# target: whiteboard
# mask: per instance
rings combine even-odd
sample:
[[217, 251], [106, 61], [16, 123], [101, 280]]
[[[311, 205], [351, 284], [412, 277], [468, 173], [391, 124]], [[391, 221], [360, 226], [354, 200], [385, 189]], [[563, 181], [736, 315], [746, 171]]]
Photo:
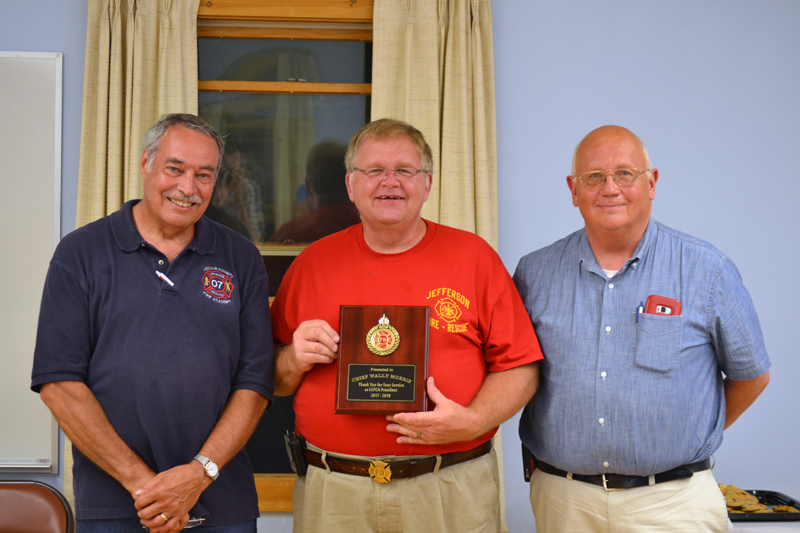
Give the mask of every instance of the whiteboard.
[[62, 83], [62, 53], [0, 52], [0, 184], [4, 202], [0, 214], [0, 241], [3, 259], [0, 263], [1, 294], [0, 301], [0, 466], [0, 472], [23, 472], [58, 473], [58, 427], [50, 412], [37, 395], [29, 389], [39, 307], [44, 281], [50, 260], [60, 236]]

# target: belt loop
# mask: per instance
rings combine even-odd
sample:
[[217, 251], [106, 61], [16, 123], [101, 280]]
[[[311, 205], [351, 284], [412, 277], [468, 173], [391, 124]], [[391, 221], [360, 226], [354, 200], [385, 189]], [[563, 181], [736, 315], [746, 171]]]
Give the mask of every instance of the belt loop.
[[440, 455], [436, 455], [436, 463], [432, 473], [434, 474], [432, 475], [438, 475], [439, 470], [442, 462], [442, 456]]
[[656, 484], [655, 479], [655, 475], [652, 474], [648, 476], [648, 486], [652, 486]]
[[571, 472], [567, 472], [566, 478], [569, 480], [573, 480], [573, 473]]
[[323, 450], [321, 454], [321, 460], [322, 462], [325, 466], [327, 474], [330, 474], [331, 472], [330, 466], [328, 464], [326, 460], [327, 452]]

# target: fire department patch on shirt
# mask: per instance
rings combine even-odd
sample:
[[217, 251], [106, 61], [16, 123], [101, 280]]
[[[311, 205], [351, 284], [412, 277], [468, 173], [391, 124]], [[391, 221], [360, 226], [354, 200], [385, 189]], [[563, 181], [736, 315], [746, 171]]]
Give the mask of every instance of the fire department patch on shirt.
[[433, 329], [446, 331], [452, 333], [467, 333], [469, 321], [466, 316], [463, 316], [464, 322], [459, 322], [464, 314], [464, 312], [470, 308], [471, 302], [465, 295], [453, 289], [445, 287], [430, 290], [426, 298], [428, 300], [437, 300], [432, 307], [431, 326]]
[[202, 280], [203, 291], [207, 297], [220, 303], [229, 303], [234, 287], [232, 279], [233, 275], [223, 269], [216, 267], [205, 267]]

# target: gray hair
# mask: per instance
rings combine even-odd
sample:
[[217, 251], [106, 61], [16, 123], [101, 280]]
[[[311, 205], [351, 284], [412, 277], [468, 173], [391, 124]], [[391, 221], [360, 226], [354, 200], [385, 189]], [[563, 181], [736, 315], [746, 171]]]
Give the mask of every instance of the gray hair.
[[407, 123], [396, 119], [382, 118], [369, 123], [356, 132], [350, 142], [345, 158], [346, 169], [348, 173], [354, 170], [359, 150], [364, 141], [371, 139], [379, 141], [396, 138], [408, 138], [417, 149], [423, 169], [428, 172], [433, 172], [433, 159], [432, 150], [425, 140], [423, 135], [418, 129]]
[[218, 174], [222, 165], [224, 153], [224, 141], [221, 135], [208, 123], [196, 115], [183, 113], [172, 113], [163, 115], [158, 122], [146, 131], [143, 138], [142, 149], [146, 152], [148, 160], [148, 171], [152, 169], [152, 165], [164, 134], [172, 127], [181, 127], [192, 130], [207, 136], [214, 140], [218, 147], [219, 153], [219, 157], [215, 173], [215, 179]]

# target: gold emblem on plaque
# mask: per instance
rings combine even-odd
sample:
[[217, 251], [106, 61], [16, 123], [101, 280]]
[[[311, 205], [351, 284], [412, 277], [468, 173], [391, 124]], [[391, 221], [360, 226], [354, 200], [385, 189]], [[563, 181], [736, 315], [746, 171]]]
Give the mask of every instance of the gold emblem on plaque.
[[391, 471], [389, 462], [381, 461], [382, 460], [370, 461], [369, 474], [371, 479], [376, 482], [384, 484], [390, 482], [391, 478]]
[[400, 336], [397, 330], [389, 324], [389, 320], [384, 313], [379, 320], [377, 325], [370, 329], [366, 337], [366, 343], [369, 350], [379, 356], [385, 356], [394, 352], [400, 344]]

